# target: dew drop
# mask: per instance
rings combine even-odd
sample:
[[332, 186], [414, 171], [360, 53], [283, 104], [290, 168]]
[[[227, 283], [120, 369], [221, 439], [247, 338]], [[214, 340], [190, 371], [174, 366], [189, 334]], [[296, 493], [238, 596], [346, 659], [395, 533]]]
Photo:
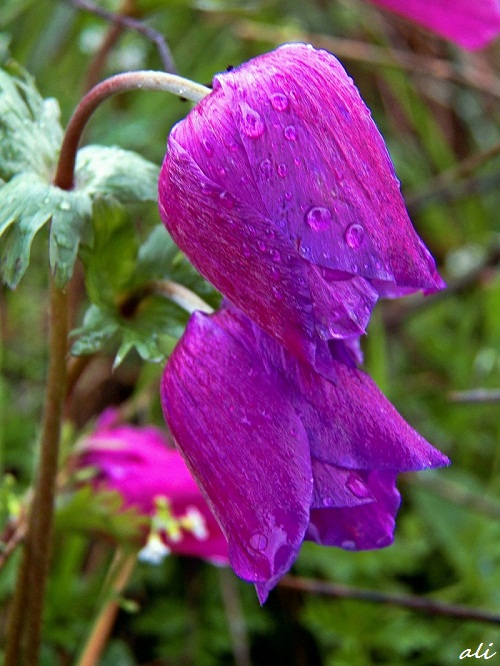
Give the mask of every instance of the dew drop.
[[269, 179], [271, 175], [272, 169], [272, 164], [270, 160], [269, 159], [265, 159], [260, 163], [259, 168], [261, 173], [264, 178]]
[[61, 210], [68, 211], [72, 208], [71, 207], [69, 203], [65, 201], [64, 201], [60, 203], [59, 207]]
[[355, 223], [348, 226], [345, 233], [345, 240], [348, 246], [354, 249], [358, 249], [362, 244], [364, 239], [365, 231], [362, 225]]
[[281, 178], [285, 178], [287, 174], [287, 168], [286, 164], [282, 163], [280, 163], [277, 168], [278, 174]]
[[250, 545], [254, 550], [259, 551], [265, 550], [268, 544], [268, 538], [263, 534], [258, 532], [254, 532], [256, 533], [252, 534], [249, 541]]
[[281, 93], [276, 93], [271, 96], [271, 103], [274, 109], [278, 111], [282, 112], [287, 110], [289, 106], [289, 99], [285, 94]]
[[306, 215], [306, 221], [310, 228], [316, 231], [326, 230], [330, 225], [332, 221], [332, 215], [331, 211], [327, 208], [316, 206], [309, 209]]
[[251, 252], [247, 244], [243, 242], [242, 247], [242, 252], [243, 256], [248, 258], [249, 257], [251, 256]]
[[234, 207], [235, 203], [235, 200], [231, 193], [228, 192], [228, 191], [224, 191], [220, 193], [219, 198], [220, 203], [227, 209], [230, 210]]
[[353, 495], [360, 499], [364, 499], [372, 497], [368, 489], [358, 477], [352, 474], [348, 478], [346, 484], [347, 489], [350, 490]]
[[272, 292], [275, 298], [279, 301], [283, 300], [284, 296], [282, 291], [276, 287], [274, 287], [276, 286], [272, 287]]
[[286, 201], [291, 201], [291, 200], [293, 197], [293, 193], [290, 191], [286, 191], [284, 197]]
[[203, 139], [202, 142], [202, 146], [204, 150], [208, 157], [212, 157], [214, 153], [214, 150], [212, 145], [207, 139]]
[[267, 250], [267, 246], [266, 245], [262, 240], [258, 240], [257, 242], [257, 246], [260, 252], [264, 252]]
[[242, 107], [241, 131], [250, 138], [259, 138], [264, 133], [265, 127], [264, 122], [260, 114], [249, 106], [245, 104]]
[[301, 257], [307, 258], [310, 254], [310, 247], [302, 245], [301, 245], [299, 249], [299, 253]]
[[356, 545], [354, 541], [350, 540], [346, 540], [341, 543], [341, 547], [347, 550], [354, 550], [356, 549]]
[[223, 176], [224, 174], [225, 176], [226, 172], [225, 168], [221, 165], [217, 168], [218, 173]]
[[274, 248], [273, 247], [270, 251], [270, 255], [273, 261], [277, 263], [281, 262], [281, 256], [278, 250]]
[[327, 327], [322, 324], [318, 324], [317, 323], [316, 328], [318, 334], [321, 339], [326, 340], [330, 339], [330, 333]]
[[297, 131], [295, 127], [296, 126], [290, 125], [285, 128], [284, 133], [285, 138], [289, 141], [293, 141], [293, 142], [297, 140]]
[[271, 269], [271, 278], [275, 281], [279, 281], [281, 277], [281, 274], [278, 268], [274, 266]]

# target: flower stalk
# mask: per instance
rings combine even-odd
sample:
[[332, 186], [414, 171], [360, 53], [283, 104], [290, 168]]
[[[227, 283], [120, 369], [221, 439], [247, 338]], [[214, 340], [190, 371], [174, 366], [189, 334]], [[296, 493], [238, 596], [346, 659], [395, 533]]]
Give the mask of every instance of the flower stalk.
[[[39, 663], [44, 599], [50, 560], [51, 538], [53, 526], [55, 487], [58, 462], [63, 404], [66, 391], [68, 323], [68, 305], [67, 288], [59, 289], [51, 275], [50, 280], [50, 312], [49, 361], [39, 459], [25, 545], [10, 614], [4, 666], [35, 665]], [[138, 71], [119, 74], [103, 81], [87, 93], [81, 100], [69, 122], [64, 136], [53, 185], [65, 190], [73, 189], [76, 155], [83, 131], [89, 119], [100, 104], [112, 95], [138, 89], [167, 91], [198, 103], [211, 89], [175, 75], [153, 71]]]

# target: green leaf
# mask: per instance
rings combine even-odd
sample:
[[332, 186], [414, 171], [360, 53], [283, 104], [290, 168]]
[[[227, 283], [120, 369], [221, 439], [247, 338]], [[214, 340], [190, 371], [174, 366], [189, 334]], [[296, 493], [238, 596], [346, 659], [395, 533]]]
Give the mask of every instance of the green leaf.
[[76, 165], [76, 180], [77, 188], [93, 197], [100, 196], [110, 196], [122, 203], [145, 201], [156, 201], [159, 175], [159, 167], [150, 162], [133, 152], [114, 147], [91, 145], [79, 150]]
[[134, 541], [141, 537], [141, 530], [147, 523], [147, 518], [138, 514], [134, 509], [122, 510], [122, 496], [116, 491], [97, 491], [89, 484], [72, 493], [59, 496], [56, 507], [55, 526], [58, 531], [69, 531], [100, 532], [110, 536], [119, 541]]
[[91, 239], [90, 219], [91, 215], [91, 199], [86, 195], [77, 191], [67, 192], [45, 182], [35, 174], [24, 173], [16, 176], [0, 188], [0, 235], [2, 242], [0, 253], [0, 273], [3, 281], [13, 288], [17, 286], [29, 263], [31, 245], [36, 234], [51, 219], [49, 259], [51, 270], [59, 287], [63, 287], [71, 276], [80, 241], [88, 243]]
[[84, 319], [81, 327], [76, 329], [71, 332], [71, 336], [77, 338], [72, 347], [71, 353], [76, 356], [92, 354], [101, 351], [110, 351], [110, 347], [114, 345], [119, 337], [119, 321], [111, 314], [92, 304], [85, 313]]
[[138, 240], [136, 230], [124, 208], [120, 206], [112, 205], [109, 200], [97, 199], [93, 206], [93, 243], [91, 248], [83, 247], [81, 251], [81, 257], [85, 267], [85, 280], [88, 295], [93, 303], [105, 309], [115, 310], [124, 290], [128, 287], [134, 274], [138, 245]]
[[60, 113], [58, 103], [53, 99], [44, 100], [38, 92], [31, 77], [19, 66], [10, 60], [7, 66], [0, 68], [0, 178], [5, 181], [24, 171], [29, 171], [45, 177], [48, 181], [55, 165], [62, 138], [62, 130], [59, 120]]

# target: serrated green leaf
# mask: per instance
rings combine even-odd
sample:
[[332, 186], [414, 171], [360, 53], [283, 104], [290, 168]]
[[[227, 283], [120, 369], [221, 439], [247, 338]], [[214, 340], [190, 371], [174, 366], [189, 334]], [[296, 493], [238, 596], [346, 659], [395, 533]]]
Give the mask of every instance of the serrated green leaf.
[[81, 327], [73, 330], [70, 337], [78, 337], [72, 347], [71, 353], [76, 356], [91, 354], [106, 350], [119, 336], [119, 322], [109, 313], [92, 304], [87, 310]]
[[75, 173], [77, 188], [93, 197], [102, 196], [110, 196], [122, 203], [126, 203], [142, 201], [155, 201], [157, 197], [159, 167], [148, 161], [136, 153], [119, 148], [95, 145], [91, 145], [83, 148], [78, 151]]
[[59, 121], [60, 110], [57, 101], [53, 99], [43, 99], [38, 92], [32, 78], [19, 66], [10, 60], [7, 65], [0, 69], [0, 178], [6, 181], [24, 171], [34, 172], [48, 181], [55, 165], [62, 138], [62, 128]]
[[2, 242], [0, 253], [0, 273], [3, 281], [13, 289], [17, 286], [29, 263], [31, 245], [36, 234], [48, 221], [52, 220], [50, 235], [50, 267], [59, 286], [63, 286], [71, 276], [80, 240], [89, 243], [91, 239], [90, 219], [91, 215], [91, 202], [89, 196], [76, 191], [67, 192], [45, 182], [35, 174], [24, 173], [16, 176], [0, 188], [0, 235]]

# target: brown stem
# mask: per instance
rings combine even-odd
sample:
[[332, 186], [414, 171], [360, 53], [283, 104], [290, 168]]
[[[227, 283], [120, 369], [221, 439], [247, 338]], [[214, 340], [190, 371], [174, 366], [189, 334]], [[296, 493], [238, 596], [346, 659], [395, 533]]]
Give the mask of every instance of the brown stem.
[[89, 12], [106, 20], [111, 22], [117, 26], [135, 31], [154, 43], [158, 49], [165, 71], [175, 74], [177, 72], [171, 51], [165, 39], [161, 33], [148, 26], [141, 21], [134, 18], [123, 13], [117, 13], [111, 12], [87, 0], [71, 0], [72, 4], [78, 8]]
[[248, 638], [243, 611], [237, 588], [235, 575], [232, 570], [221, 566], [218, 570], [221, 589], [232, 645], [235, 666], [251, 666], [250, 651]]
[[284, 28], [249, 20], [237, 20], [231, 25], [234, 32], [240, 39], [264, 41], [274, 44], [297, 41], [311, 43], [317, 47], [326, 49], [344, 60], [361, 62], [373, 67], [383, 67], [406, 70], [441, 80], [446, 80], [485, 92], [495, 97], [500, 97], [500, 82], [498, 78], [487, 73], [463, 64], [459, 67], [443, 59], [424, 56], [399, 49], [393, 49], [349, 39], [332, 37], [324, 34], [308, 33], [288, 27]]
[[69, 190], [73, 187], [75, 163], [77, 150], [83, 130], [91, 116], [98, 106], [110, 96], [124, 92], [139, 89], [167, 91], [182, 97], [198, 102], [210, 92], [209, 88], [175, 75], [156, 71], [134, 71], [115, 75], [105, 80], [97, 85], [83, 97], [69, 121], [63, 141], [54, 183], [62, 189]]
[[308, 593], [321, 595], [334, 598], [352, 599], [369, 602], [381, 603], [398, 606], [425, 613], [429, 615], [437, 615], [494, 624], [500, 624], [500, 615], [479, 609], [461, 605], [450, 604], [412, 595], [388, 593], [372, 590], [361, 589], [339, 584], [287, 575], [279, 582], [279, 586]]
[[119, 605], [117, 599], [121, 594], [125, 588], [133, 572], [137, 560], [136, 553], [125, 555], [118, 551], [111, 566], [112, 583], [111, 584], [111, 599], [107, 601], [98, 616], [79, 660], [77, 666], [96, 666], [105, 647], [114, 624], [119, 610]]
[[4, 666], [14, 666], [18, 663], [37, 665], [41, 638], [43, 603], [49, 564], [54, 504], [55, 486], [58, 458], [62, 407], [65, 391], [67, 338], [68, 326], [66, 293], [57, 287], [51, 276], [50, 281], [50, 309], [49, 362], [45, 403], [40, 444], [40, 456], [29, 520], [25, 547], [18, 577], [11, 613]]

